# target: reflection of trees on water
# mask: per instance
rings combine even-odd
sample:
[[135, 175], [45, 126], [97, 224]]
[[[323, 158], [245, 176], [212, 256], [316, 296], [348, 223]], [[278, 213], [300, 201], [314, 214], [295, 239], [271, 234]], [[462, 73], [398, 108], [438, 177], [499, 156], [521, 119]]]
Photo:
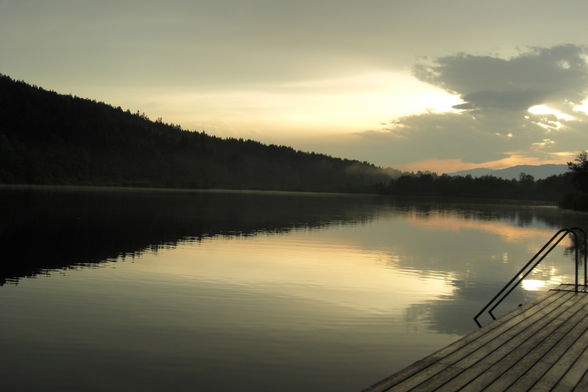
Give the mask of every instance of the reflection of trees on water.
[[510, 203], [511, 202], [502, 203], [498, 202], [490, 203], [444, 200], [419, 201], [417, 205], [413, 200], [396, 200], [395, 205], [402, 211], [413, 212], [424, 218], [434, 213], [446, 213], [468, 220], [501, 221], [507, 221], [516, 226], [523, 227], [542, 225], [548, 228], [558, 229], [564, 227], [582, 226], [588, 223], [588, 214], [566, 211], [553, 206], [539, 206]]
[[471, 221], [504, 221], [510, 225], [523, 227], [537, 224], [549, 228], [580, 225], [578, 214], [561, 212], [555, 208], [536, 208], [505, 204], [501, 205], [450, 201], [391, 199], [383, 197], [340, 196], [250, 193], [162, 192], [147, 192], [36, 190], [4, 190], [0, 191], [0, 202], [3, 218], [0, 222], [0, 242], [4, 253], [0, 266], [0, 281], [33, 275], [51, 269], [83, 264], [87, 265], [120, 258], [135, 257], [145, 251], [175, 246], [182, 241], [197, 241], [218, 235], [239, 236], [285, 232], [296, 228], [313, 229], [332, 224], [352, 224], [368, 222], [379, 214], [392, 211], [393, 215], [412, 214], [424, 220], [431, 216], [445, 215]]
[[[579, 284], [583, 284], [583, 278], [584, 260], [587, 255], [587, 244], [588, 238], [585, 237], [586, 232], [583, 232], [579, 230], [576, 230], [576, 235], [568, 235], [567, 241], [564, 250], [564, 255], [569, 256], [570, 260], [574, 263], [578, 262], [578, 278]], [[578, 250], [576, 257], [576, 249]], [[585, 229], [588, 230], [588, 227]]]
[[24, 276], [31, 276], [51, 269], [93, 264], [119, 258], [134, 258], [143, 252], [172, 247], [183, 241], [200, 241], [204, 238], [218, 236], [246, 236], [261, 233], [279, 233], [298, 228], [313, 229], [336, 223], [342, 224], [367, 222], [371, 219], [377, 206], [366, 197], [340, 197], [277, 195], [240, 193], [132, 192], [100, 192], [1, 190], [0, 197], [3, 218], [0, 224], [0, 243], [4, 252], [0, 266], [0, 284]]
[[[425, 219], [435, 213], [444, 212], [449, 215], [457, 216], [465, 220], [492, 221], [503, 221], [518, 227], [543, 226], [548, 230], [556, 231], [562, 228], [578, 227], [588, 230], [588, 214], [570, 211], [548, 206], [537, 207], [514, 204], [502, 204], [498, 209], [496, 204], [481, 204], [445, 202], [446, 203], [429, 203], [406, 208], [406, 211], [416, 212], [420, 218]], [[578, 237], [571, 235], [561, 243], [564, 247], [564, 254], [574, 259], [576, 243], [578, 240], [579, 259], [582, 260], [587, 251], [583, 235], [578, 231]], [[546, 236], [545, 241], [550, 238]], [[544, 244], [536, 244], [539, 246]]]

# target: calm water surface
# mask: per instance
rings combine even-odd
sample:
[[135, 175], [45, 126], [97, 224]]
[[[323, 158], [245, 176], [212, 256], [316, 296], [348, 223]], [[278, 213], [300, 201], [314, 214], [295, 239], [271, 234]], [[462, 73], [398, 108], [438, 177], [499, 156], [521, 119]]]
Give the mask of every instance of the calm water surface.
[[[2, 189], [0, 195], [1, 208], [0, 335], [2, 391], [58, 390], [63, 391], [197, 391], [358, 391], [477, 328], [471, 318], [559, 227], [586, 224], [587, 215], [560, 211], [554, 207], [397, 201], [376, 197], [254, 193], [41, 190]], [[503, 313], [561, 282], [573, 280], [573, 262], [565, 246], [550, 256], [501, 309]]]

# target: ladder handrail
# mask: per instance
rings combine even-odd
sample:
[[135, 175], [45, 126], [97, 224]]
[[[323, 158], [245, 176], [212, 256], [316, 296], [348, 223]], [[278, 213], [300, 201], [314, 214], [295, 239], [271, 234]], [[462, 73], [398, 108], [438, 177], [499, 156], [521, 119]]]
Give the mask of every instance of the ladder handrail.
[[[525, 279], [530, 273], [564, 238], [570, 234], [573, 234], [576, 239], [577, 237], [575, 232], [569, 230], [565, 230], [560, 236], [558, 240], [553, 243], [549, 249], [536, 261], [531, 268], [529, 268], [521, 277], [520, 275], [524, 269], [524, 267], [514, 278], [516, 279], [518, 276], [518, 281], [514, 284], [510, 286], [510, 288], [488, 311], [491, 317], [495, 320], [496, 318], [492, 312], [518, 285], [521, 281]], [[577, 270], [576, 272], [575, 287], [575, 291], [578, 292], [578, 287]], [[540, 250], [535, 256], [535, 259], [541, 252]], [[577, 255], [576, 257], [576, 270], [577, 268]], [[552, 241], [550, 241], [545, 245], [549, 245]]]
[[[584, 285], [586, 288], [587, 282], [587, 273], [586, 269], [587, 261], [586, 245], [588, 241], [586, 231], [578, 227], [559, 229], [545, 244], [520, 270], [482, 309], [479, 313], [474, 316], [474, 320], [479, 327], [482, 327], [478, 319], [487, 309], [489, 315], [495, 320], [496, 318], [492, 312], [519, 284], [522, 280], [526, 278], [530, 273], [563, 239], [569, 235], [573, 235], [574, 239], [575, 261], [575, 292], [578, 292], [578, 269], [579, 265], [578, 252], [579, 245], [577, 232], [583, 233], [584, 245]], [[543, 255], [542, 254], [551, 244], [551, 246]], [[528, 267], [533, 264], [531, 268]], [[558, 236], [560, 237], [555, 241]], [[540, 255], [541, 257], [537, 260]]]
[[[583, 255], [584, 263], [583, 267], [584, 277], [584, 284], [585, 290], [588, 283], [588, 272], [587, 268], [588, 264], [588, 237], [587, 233], [583, 228], [577, 227], [570, 227], [569, 230], [582, 232], [583, 237], [584, 241], [583, 242]], [[577, 255], [578, 247], [577, 242], [575, 247], [576, 255], [576, 263], [578, 263]], [[576, 276], [577, 272], [578, 265], [576, 265]], [[577, 240], [577, 235], [576, 238]]]

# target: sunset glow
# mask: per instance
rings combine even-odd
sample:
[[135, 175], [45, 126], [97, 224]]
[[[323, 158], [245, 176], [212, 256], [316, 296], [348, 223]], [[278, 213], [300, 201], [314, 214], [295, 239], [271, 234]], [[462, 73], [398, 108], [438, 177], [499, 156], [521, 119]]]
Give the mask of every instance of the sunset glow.
[[[377, 129], [388, 126], [388, 121], [400, 116], [430, 112], [453, 111], [452, 107], [460, 102], [459, 97], [417, 80], [408, 72], [373, 72], [332, 79], [322, 79], [270, 85], [253, 86], [248, 89], [199, 92], [184, 91], [156, 93], [147, 93], [150, 104], [144, 111], [151, 118], [163, 117], [164, 121], [183, 124], [192, 129], [212, 131], [218, 135], [266, 140], [273, 140], [279, 137], [289, 138], [320, 135], [324, 136], [355, 133], [359, 130]], [[123, 94], [116, 99], [122, 106], [134, 106], [133, 102], [145, 98], [145, 91], [130, 95]]]

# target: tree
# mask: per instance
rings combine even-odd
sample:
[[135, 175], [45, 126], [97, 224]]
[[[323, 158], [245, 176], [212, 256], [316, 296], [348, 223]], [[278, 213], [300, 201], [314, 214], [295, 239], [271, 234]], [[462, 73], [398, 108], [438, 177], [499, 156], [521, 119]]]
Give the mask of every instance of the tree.
[[521, 172], [519, 176], [519, 181], [520, 183], [529, 184], [534, 183], [535, 179], [533, 176], [524, 172]]
[[588, 153], [585, 151], [581, 151], [578, 155], [574, 161], [575, 162], [568, 162], [568, 167], [572, 174], [572, 182], [576, 188], [580, 191], [584, 192], [588, 192]]

